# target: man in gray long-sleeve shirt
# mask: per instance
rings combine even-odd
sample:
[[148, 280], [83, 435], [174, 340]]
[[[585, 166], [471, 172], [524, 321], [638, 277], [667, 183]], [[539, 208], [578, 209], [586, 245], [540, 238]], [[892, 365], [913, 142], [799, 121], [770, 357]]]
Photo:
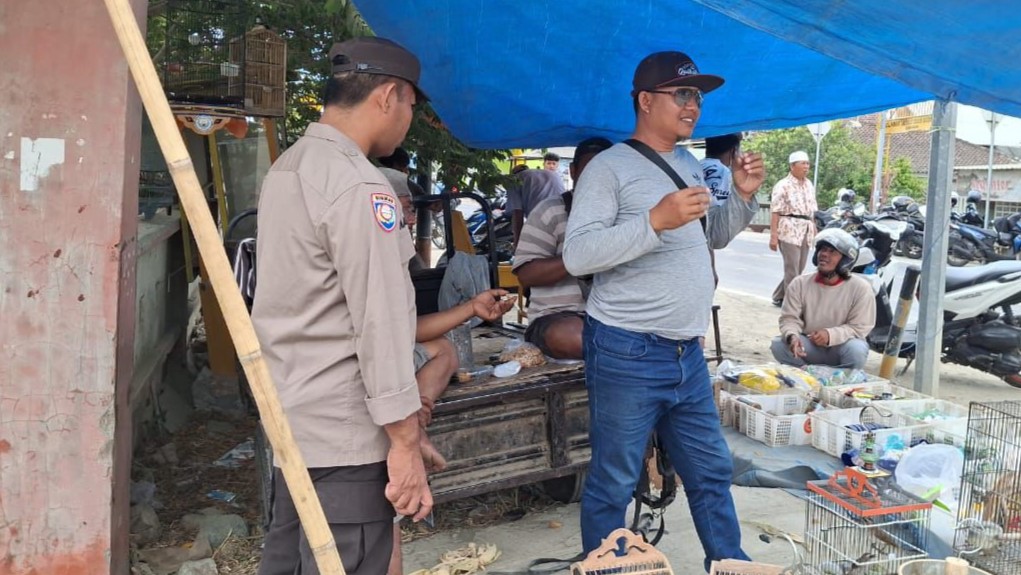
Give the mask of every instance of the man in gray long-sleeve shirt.
[[[707, 368], [699, 341], [708, 328], [714, 285], [709, 248], [722, 248], [752, 220], [758, 206], [754, 196], [765, 175], [760, 155], [744, 154], [733, 163], [733, 193], [724, 204], [710, 208], [711, 200], [699, 162], [686, 150], [675, 151], [677, 141], [689, 138], [700, 115], [703, 94], [721, 86], [723, 78], [700, 74], [694, 62], [682, 52], [660, 52], [646, 57], [635, 71], [632, 94], [637, 123], [632, 139], [594, 157], [578, 183], [563, 252], [565, 267], [574, 276], [595, 274], [584, 331], [584, 349], [589, 397], [592, 458], [582, 498], [582, 533], [585, 552], [591, 551], [614, 529], [623, 527], [626, 507], [637, 483], [647, 442], [654, 428], [663, 441], [685, 488], [693, 520], [706, 554], [706, 570], [713, 559], [748, 559], [740, 545], [740, 530], [729, 489], [732, 472], [730, 453], [721, 433]], [[633, 146], [652, 148], [688, 185], [679, 191], [670, 176]]]

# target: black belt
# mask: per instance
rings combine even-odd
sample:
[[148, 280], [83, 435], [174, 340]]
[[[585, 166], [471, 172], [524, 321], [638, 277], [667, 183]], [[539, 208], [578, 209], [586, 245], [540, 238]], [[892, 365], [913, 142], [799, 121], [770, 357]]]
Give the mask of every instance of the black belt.
[[787, 217], [805, 220], [812, 220], [809, 216], [793, 214], [779, 214], [781, 218], [782, 217]]

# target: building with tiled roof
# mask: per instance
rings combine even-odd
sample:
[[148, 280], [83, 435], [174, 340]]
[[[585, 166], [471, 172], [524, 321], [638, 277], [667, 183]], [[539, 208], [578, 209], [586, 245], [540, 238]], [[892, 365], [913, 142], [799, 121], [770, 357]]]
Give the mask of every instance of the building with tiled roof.
[[[1014, 148], [996, 147], [994, 151], [992, 198], [991, 211], [993, 216], [1021, 211], [1021, 160], [1013, 155]], [[989, 147], [975, 144], [959, 138], [955, 139], [954, 190], [963, 196], [973, 189], [981, 192], [985, 198], [989, 160]], [[906, 158], [910, 163], [913, 173], [924, 179], [928, 179], [932, 134], [928, 131], [887, 134], [889, 153], [889, 166], [898, 158]], [[877, 145], [879, 113], [845, 120], [851, 139], [874, 149]]]

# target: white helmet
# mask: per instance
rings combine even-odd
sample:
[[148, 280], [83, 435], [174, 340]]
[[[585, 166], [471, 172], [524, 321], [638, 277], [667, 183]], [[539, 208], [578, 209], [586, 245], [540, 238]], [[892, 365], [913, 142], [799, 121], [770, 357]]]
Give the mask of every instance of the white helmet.
[[839, 202], [849, 204], [853, 204], [856, 198], [856, 193], [853, 189], [845, 188], [841, 188], [838, 192], [837, 198]]
[[828, 245], [840, 253], [842, 257], [837, 267], [837, 272], [846, 277], [854, 266], [859, 254], [859, 242], [847, 232], [838, 228], [828, 228], [817, 234], [815, 238], [815, 252], [812, 259], [812, 264], [818, 266], [818, 251], [823, 244]]

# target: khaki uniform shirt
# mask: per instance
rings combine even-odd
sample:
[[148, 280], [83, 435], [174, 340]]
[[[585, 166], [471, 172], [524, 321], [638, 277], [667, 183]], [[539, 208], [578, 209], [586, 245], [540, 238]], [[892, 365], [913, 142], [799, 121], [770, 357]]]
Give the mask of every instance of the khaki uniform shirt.
[[[806, 178], [802, 183], [790, 174], [773, 185], [771, 201], [771, 212], [780, 214], [777, 233], [778, 241], [800, 246], [810, 244], [815, 235], [814, 213], [818, 209], [815, 190], [811, 181]], [[804, 216], [808, 219], [785, 217], [785, 215], [795, 215]]]
[[313, 122], [302, 137], [273, 164], [264, 181], [258, 209], [257, 284], [252, 317], [270, 371], [295, 438], [308, 468], [358, 465], [384, 461], [390, 444], [383, 425], [404, 419], [421, 408], [413, 367], [413, 349], [416, 323], [415, 293], [406, 267], [414, 248], [401, 226], [401, 206], [385, 178], [348, 137], [328, 125]]

